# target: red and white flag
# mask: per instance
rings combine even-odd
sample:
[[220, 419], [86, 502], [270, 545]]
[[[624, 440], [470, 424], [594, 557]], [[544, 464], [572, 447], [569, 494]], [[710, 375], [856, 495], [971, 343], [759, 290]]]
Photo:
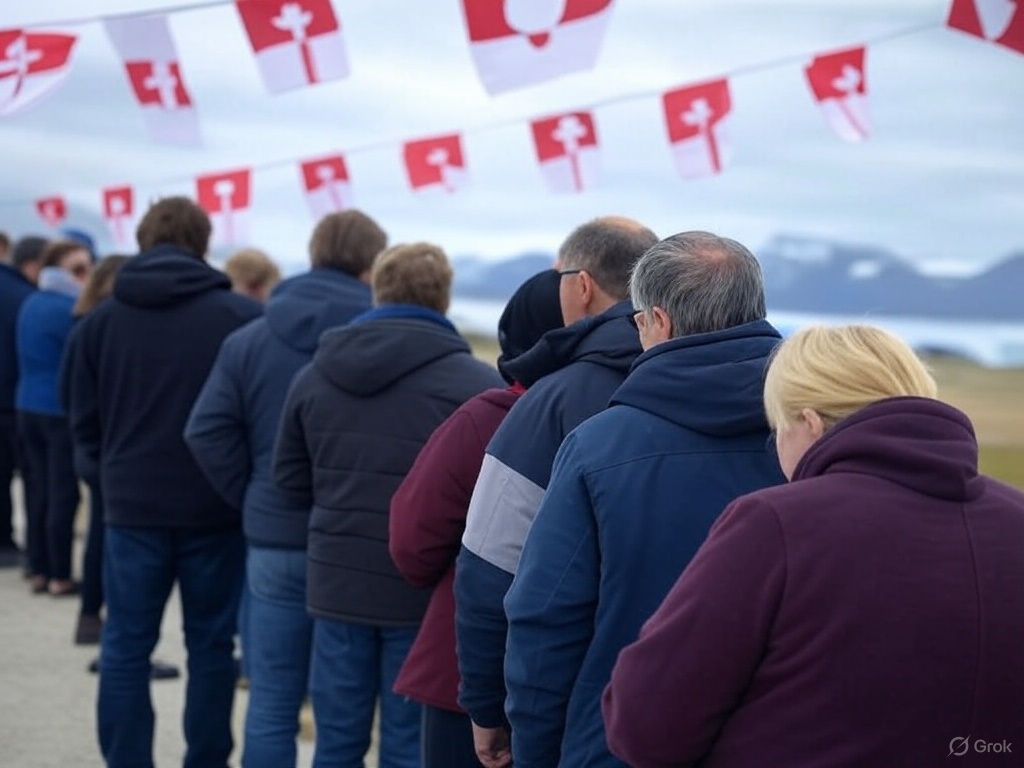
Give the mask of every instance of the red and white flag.
[[147, 131], [155, 140], [174, 144], [197, 145], [201, 143], [198, 117], [182, 75], [179, 59], [164, 15], [109, 18], [104, 22], [110, 40], [124, 63], [132, 89], [142, 110]]
[[829, 125], [841, 139], [852, 142], [861, 142], [867, 138], [870, 130], [865, 69], [865, 47], [858, 47], [815, 57], [811, 64], [804, 68], [811, 89]]
[[531, 125], [537, 156], [546, 182], [553, 192], [578, 192], [597, 185], [599, 177], [599, 161], [598, 142], [592, 114], [588, 112], [574, 112], [533, 121]]
[[731, 98], [727, 79], [720, 79], [667, 92], [662, 96], [669, 139], [679, 174], [685, 178], [717, 174], [721, 172], [730, 152], [726, 134], [727, 119], [731, 111]]
[[210, 216], [213, 226], [211, 246], [232, 245], [244, 245], [248, 243], [249, 235], [251, 196], [251, 169], [247, 168], [233, 171], [206, 175], [197, 177], [197, 202]]
[[307, 202], [314, 220], [318, 221], [326, 215], [352, 207], [353, 200], [348, 172], [343, 156], [339, 154], [307, 161], [300, 163], [300, 171]]
[[120, 249], [128, 249], [132, 247], [134, 239], [134, 199], [132, 187], [128, 186], [107, 188], [102, 190], [103, 206], [103, 212], [116, 247]]
[[438, 190], [451, 193], [465, 186], [468, 181], [468, 174], [466, 169], [459, 133], [409, 142], [404, 145], [404, 159], [409, 180], [414, 191]]
[[947, 21], [948, 26], [1007, 47], [1020, 53], [1024, 53], [1024, 3], [1020, 0], [953, 0]]
[[344, 40], [330, 0], [236, 0], [236, 6], [252, 46], [265, 87], [272, 93], [347, 77], [349, 70]]
[[58, 196], [54, 196], [46, 198], [35, 200], [35, 206], [38, 213], [43, 220], [50, 226], [54, 228], [58, 227], [66, 218], [67, 214], [67, 208], [65, 198]]
[[479, 76], [488, 93], [494, 94], [543, 82], [571, 73], [589, 70], [595, 65], [609, 19], [613, 0], [461, 0], [473, 60]]
[[12, 114], [28, 107], [57, 88], [65, 79], [69, 71], [71, 54], [77, 39], [76, 35], [26, 32], [18, 29], [0, 30], [0, 116]]

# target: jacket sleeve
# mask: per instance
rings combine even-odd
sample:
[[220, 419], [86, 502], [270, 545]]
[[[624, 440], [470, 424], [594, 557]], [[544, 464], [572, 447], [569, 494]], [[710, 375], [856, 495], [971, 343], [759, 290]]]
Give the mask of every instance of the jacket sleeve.
[[477, 725], [493, 728], [506, 724], [504, 712], [505, 692], [503, 668], [507, 626], [503, 605], [503, 600], [512, 581], [512, 575], [491, 564], [463, 547], [457, 557], [455, 581], [457, 656], [461, 681], [458, 698], [459, 703]]
[[555, 768], [559, 762], [569, 699], [591, 641], [599, 581], [600, 562], [591, 499], [577, 458], [575, 435], [571, 433], [558, 453], [547, 492], [528, 535], [515, 579], [505, 600], [508, 634], [505, 662], [506, 710], [512, 733], [512, 754], [517, 765]]
[[609, 747], [613, 754], [636, 768], [695, 765], [711, 750], [725, 722], [739, 704], [768, 645], [771, 628], [786, 581], [785, 552], [781, 529], [773, 510], [750, 496], [733, 502], [714, 525], [706, 541], [653, 616], [643, 626], [638, 640], [621, 651], [601, 701]]
[[232, 354], [233, 347], [230, 336], [222, 345], [208, 377], [194, 404], [185, 428], [184, 438], [196, 462], [219, 495], [235, 509], [242, 509], [246, 490], [252, 473], [252, 464], [244, 408], [244, 396], [241, 390], [242, 378], [235, 369], [236, 358]]
[[392, 497], [389, 520], [389, 552], [398, 569], [410, 584], [417, 587], [433, 586], [440, 580], [454, 561], [458, 553], [472, 491], [482, 463], [486, 442], [479, 434], [472, 416], [464, 410], [459, 410], [437, 428], [418, 455], [413, 466]]
[[275, 483], [295, 496], [297, 505], [311, 507], [313, 503], [312, 457], [309, 451], [304, 423], [305, 391], [306, 381], [312, 369], [308, 365], [296, 374], [289, 389], [282, 412], [274, 448], [273, 467], [273, 477]]
[[90, 484], [99, 485], [102, 440], [99, 402], [99, 386], [97, 369], [87, 347], [88, 318], [79, 322], [70, 335], [63, 354], [60, 372], [60, 396], [67, 415], [74, 448], [74, 464], [76, 473]]

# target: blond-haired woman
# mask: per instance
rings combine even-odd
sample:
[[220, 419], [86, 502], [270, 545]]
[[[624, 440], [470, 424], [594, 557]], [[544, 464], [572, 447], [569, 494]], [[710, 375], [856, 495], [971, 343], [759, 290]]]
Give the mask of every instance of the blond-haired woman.
[[634, 767], [701, 764], [707, 768], [765, 766], [937, 766], [953, 752], [968, 766], [1024, 740], [1024, 494], [977, 473], [977, 443], [968, 417], [936, 399], [935, 381], [909, 348], [888, 332], [865, 326], [804, 329], [781, 345], [767, 373], [765, 405], [789, 484], [743, 496], [726, 509], [704, 545], [635, 642], [621, 653], [603, 701], [609, 744], [614, 753]]

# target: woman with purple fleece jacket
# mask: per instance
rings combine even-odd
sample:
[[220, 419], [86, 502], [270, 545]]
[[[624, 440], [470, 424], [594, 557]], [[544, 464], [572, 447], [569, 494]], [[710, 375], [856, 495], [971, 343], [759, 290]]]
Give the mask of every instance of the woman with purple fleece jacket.
[[610, 751], [635, 768], [700, 765], [704, 768], [889, 766], [1008, 765], [1024, 743], [1024, 494], [977, 472], [977, 441], [966, 415], [936, 399], [936, 386], [927, 370], [901, 341], [876, 328], [854, 326], [803, 330], [781, 346], [769, 369], [764, 395], [783, 470], [791, 483], [742, 496], [724, 511], [703, 546], [634, 643], [622, 651], [602, 701]]

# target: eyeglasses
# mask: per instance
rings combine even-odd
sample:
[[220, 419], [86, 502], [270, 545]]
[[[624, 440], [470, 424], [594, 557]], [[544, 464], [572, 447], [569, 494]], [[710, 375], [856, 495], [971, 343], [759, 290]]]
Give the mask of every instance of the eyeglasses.
[[581, 268], [575, 268], [573, 269], [566, 269], [558, 271], [559, 276], [571, 275], [572, 274], [576, 274], [586, 271]]
[[87, 264], [74, 264], [67, 268], [67, 271], [76, 277], [87, 277], [91, 270], [91, 266]]

